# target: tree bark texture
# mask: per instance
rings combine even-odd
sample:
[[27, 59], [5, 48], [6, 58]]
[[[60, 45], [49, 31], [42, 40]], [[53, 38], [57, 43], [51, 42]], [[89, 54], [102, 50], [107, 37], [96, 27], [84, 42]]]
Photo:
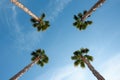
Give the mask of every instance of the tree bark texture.
[[26, 7], [21, 3], [19, 1], [15, 0], [11, 0], [12, 4], [13, 3], [24, 11], [28, 14], [33, 18], [34, 18], [39, 21], [39, 18], [34, 14]]
[[40, 59], [36, 58], [35, 60], [25, 67], [19, 72], [11, 78], [8, 80], [17, 80], [26, 72]]
[[84, 21], [87, 17], [91, 15], [92, 13], [93, 12], [105, 2], [105, 0], [100, 0], [95, 4], [94, 4], [86, 14], [82, 17], [82, 21]]
[[98, 80], [105, 80], [103, 76], [97, 71], [95, 69], [88, 60], [83, 57], [83, 61], [87, 64], [88, 67], [94, 75]]

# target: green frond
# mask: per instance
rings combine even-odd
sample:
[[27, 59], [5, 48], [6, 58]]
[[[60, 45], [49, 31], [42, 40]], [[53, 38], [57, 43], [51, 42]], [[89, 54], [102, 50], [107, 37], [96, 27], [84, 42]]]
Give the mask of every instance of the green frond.
[[32, 55], [35, 55], [36, 53], [34, 51], [30, 54]]
[[74, 19], [76, 20], [80, 19], [75, 15], [74, 14]]
[[74, 66], [78, 66], [80, 63], [79, 59], [78, 61], [77, 59], [74, 63]]
[[75, 55], [76, 56], [71, 56], [72, 61], [73, 60], [77, 60], [77, 56]]
[[39, 23], [35, 23], [34, 22], [33, 27], [38, 27], [39, 25]]
[[49, 27], [50, 26], [49, 21], [44, 21], [46, 26]]
[[46, 55], [45, 57], [42, 61], [45, 63], [48, 63], [49, 59]]
[[42, 67], [44, 66], [44, 63], [43, 62], [39, 60], [39, 61], [36, 63]]
[[37, 49], [36, 52], [37, 53], [41, 53], [41, 49]]
[[29, 19], [32, 20], [30, 21], [34, 23], [38, 21], [34, 18]]
[[38, 54], [36, 52], [32, 52], [31, 55], [34, 57], [38, 57]]
[[42, 27], [42, 31], [44, 31], [49, 27], [45, 25], [43, 26]]
[[79, 55], [80, 54], [80, 50], [79, 52], [78, 50], [73, 53], [75, 55]]
[[85, 48], [81, 48], [80, 52], [81, 50], [81, 53], [88, 53], [89, 51], [89, 49]]
[[81, 19], [83, 15], [81, 14], [83, 13], [78, 13], [78, 17]]
[[42, 28], [39, 26], [38, 28], [37, 26], [37, 31], [41, 31]]
[[80, 63], [80, 66], [83, 68], [85, 68], [85, 64], [82, 60]]
[[78, 27], [80, 31], [83, 29], [83, 25], [81, 25]]
[[35, 57], [33, 57], [32, 56], [31, 61], [33, 61], [37, 58]]
[[83, 12], [84, 16], [87, 12], [87, 10], [86, 10]]
[[93, 61], [93, 57], [89, 55], [88, 55], [83, 56], [89, 61]]
[[45, 55], [45, 51], [43, 49], [41, 52], [42, 55]]
[[77, 22], [75, 22], [74, 21], [73, 26], [77, 26]]
[[90, 26], [93, 22], [91, 21], [87, 21], [87, 22]]
[[41, 16], [41, 19], [44, 19], [45, 18], [45, 14], [44, 12]]
[[85, 30], [86, 29], [86, 25], [82, 24], [80, 28], [80, 30]]

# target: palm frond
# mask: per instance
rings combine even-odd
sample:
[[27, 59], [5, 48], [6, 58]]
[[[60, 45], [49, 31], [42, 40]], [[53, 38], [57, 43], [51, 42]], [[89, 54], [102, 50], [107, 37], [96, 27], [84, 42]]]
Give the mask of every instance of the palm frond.
[[78, 13], [78, 17], [81, 19], [83, 15], [81, 14], [83, 13]]
[[34, 23], [38, 21], [34, 18], [29, 19], [32, 20], [30, 21]]
[[85, 68], [85, 64], [82, 60], [80, 63], [80, 66], [83, 68]]
[[48, 63], [49, 59], [47, 56], [43, 56], [46, 57], [42, 60], [44, 63]]
[[40, 18], [42, 21], [45, 17], [45, 13], [42, 13], [41, 17]]
[[74, 14], [74, 19], [76, 20], [80, 19], [75, 15]]
[[87, 10], [84, 10], [83, 14], [85, 15], [87, 12]]
[[90, 26], [93, 22], [91, 21], [87, 21], [87, 22]]
[[88, 55], [83, 56], [89, 61], [93, 61], [93, 57], [89, 55]]
[[44, 66], [44, 63], [43, 62], [39, 60], [39, 61], [36, 63], [42, 67]]
[[33, 56], [31, 59], [31, 61], [33, 61], [37, 58]]
[[80, 63], [79, 59], [78, 61], [77, 59], [74, 63], [74, 66], [78, 66]]
[[38, 27], [39, 25], [39, 23], [35, 23], [34, 22], [33, 27]]
[[81, 48], [80, 52], [81, 50], [81, 53], [88, 53], [89, 51], [89, 49], [85, 48]]
[[37, 49], [36, 52], [37, 53], [41, 53], [41, 49]]
[[40, 25], [38, 28], [37, 26], [37, 31], [41, 31], [42, 29]]
[[79, 55], [80, 53], [80, 51], [78, 50], [73, 53], [75, 55]]
[[75, 22], [74, 21], [73, 26], [77, 26], [77, 22]]
[[72, 61], [73, 60], [77, 60], [78, 59], [76, 55], [75, 56], [71, 56]]

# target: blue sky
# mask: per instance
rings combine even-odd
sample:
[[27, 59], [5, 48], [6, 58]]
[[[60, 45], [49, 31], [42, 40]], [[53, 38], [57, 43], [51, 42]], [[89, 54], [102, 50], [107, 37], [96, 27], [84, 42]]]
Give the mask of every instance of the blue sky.
[[34, 13], [38, 16], [44, 12], [45, 14], [46, 12], [46, 20], [50, 20], [51, 24], [50, 28], [43, 32], [37, 32], [37, 30], [36, 29], [32, 27], [32, 25], [30, 21], [31, 16], [28, 15], [9, 1], [7, 0], [1, 0], [0, 3], [0, 37], [0, 50], [1, 54], [0, 59], [0, 79], [3, 80], [7, 80], [27, 65], [31, 62], [30, 60], [31, 56], [30, 53], [35, 50], [39, 48], [44, 49], [49, 57], [49, 63], [42, 68], [36, 65], [35, 65], [19, 79], [22, 80], [96, 80], [96, 79], [87, 67], [83, 69], [79, 67], [75, 67], [73, 66], [73, 62], [70, 58], [73, 54], [74, 51], [79, 49], [82, 47], [87, 48], [91, 49], [90, 50], [89, 54], [93, 56], [94, 60], [92, 64], [98, 72], [99, 72], [104, 76], [106, 80], [120, 80], [120, 66], [119, 62], [120, 56], [120, 30], [119, 23], [120, 15], [119, 17], [120, 11], [119, 9], [120, 5], [120, 0], [108, 0], [103, 4], [104, 5], [96, 10], [88, 20], [93, 20], [93, 24], [89, 26], [88, 27], [85, 31], [80, 31], [75, 28], [72, 24], [74, 22], [73, 15], [83, 11], [83, 10], [87, 10], [98, 0], [91, 0], [93, 1], [85, 0], [75, 0], [77, 1], [71, 0], [34, 0], [19, 0], [26, 6]]

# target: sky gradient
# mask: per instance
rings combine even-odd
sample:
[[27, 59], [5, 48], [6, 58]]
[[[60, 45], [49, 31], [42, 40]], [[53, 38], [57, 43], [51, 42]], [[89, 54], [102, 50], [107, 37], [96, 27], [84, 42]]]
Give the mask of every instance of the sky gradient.
[[119, 17], [120, 12], [119, 7], [120, 9], [120, 0], [107, 0], [101, 7], [96, 10], [88, 20], [92, 20], [93, 24], [89, 26], [88, 27], [85, 31], [80, 31], [77, 29], [72, 25], [74, 21], [73, 16], [74, 15], [84, 10], [88, 10], [92, 5], [98, 1], [96, 0], [61, 0], [18, 0], [21, 2], [27, 7], [34, 13], [38, 16], [40, 16], [43, 12], [46, 13], [46, 20], [50, 20], [50, 25], [51, 25], [46, 31], [42, 32], [37, 32], [36, 28], [32, 28], [32, 24], [30, 21], [31, 16], [30, 16], [23, 11], [19, 8], [10, 2], [10, 0], [1, 0], [0, 3], [0, 50], [1, 54], [0, 59], [0, 80], [7, 80], [10, 78], [22, 69], [32, 61], [30, 61], [31, 57], [31, 52], [39, 48], [44, 49], [46, 53], [49, 57], [49, 63], [42, 67], [35, 65], [18, 80], [97, 80], [88, 68], [83, 69], [79, 67], [74, 67], [73, 62], [71, 59], [73, 52], [83, 47], [83, 48], [87, 48], [90, 50], [89, 54], [93, 56], [94, 60], [92, 64], [98, 72], [99, 72], [104, 76], [106, 80], [120, 80], [120, 66], [119, 62], [120, 56], [120, 25], [119, 27], [120, 19], [120, 15]]

